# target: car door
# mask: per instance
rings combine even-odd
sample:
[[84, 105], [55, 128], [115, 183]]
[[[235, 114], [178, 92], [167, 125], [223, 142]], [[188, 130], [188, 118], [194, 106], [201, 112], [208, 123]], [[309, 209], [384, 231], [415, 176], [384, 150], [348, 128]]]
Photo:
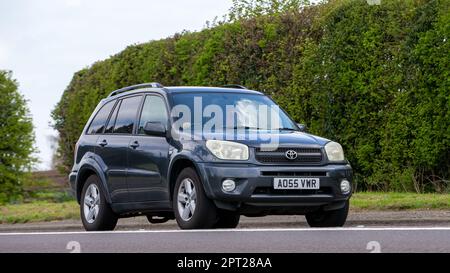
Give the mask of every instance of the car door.
[[102, 159], [106, 169], [106, 177], [111, 199], [113, 203], [125, 203], [131, 201], [128, 191], [127, 182], [127, 150], [136, 120], [138, 110], [141, 102], [142, 96], [133, 96], [119, 100], [109, 120], [104, 132], [98, 139], [96, 152]]
[[169, 193], [166, 179], [169, 160], [169, 144], [166, 137], [162, 136], [153, 136], [145, 135], [143, 128], [147, 122], [159, 122], [163, 124], [167, 130], [168, 126], [168, 112], [165, 100], [162, 96], [155, 94], [150, 94], [145, 96], [136, 132], [131, 141], [128, 150], [128, 176], [127, 181], [131, 199], [135, 202], [164, 201], [169, 200]]

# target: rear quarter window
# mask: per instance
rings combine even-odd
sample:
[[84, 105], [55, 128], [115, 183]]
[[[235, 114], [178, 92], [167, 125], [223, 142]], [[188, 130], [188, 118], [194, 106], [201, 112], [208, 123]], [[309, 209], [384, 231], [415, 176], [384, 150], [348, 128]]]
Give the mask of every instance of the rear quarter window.
[[114, 104], [115, 100], [114, 101], [110, 101], [103, 105], [100, 109], [96, 114], [89, 127], [87, 131], [87, 134], [99, 134], [103, 133], [104, 128]]

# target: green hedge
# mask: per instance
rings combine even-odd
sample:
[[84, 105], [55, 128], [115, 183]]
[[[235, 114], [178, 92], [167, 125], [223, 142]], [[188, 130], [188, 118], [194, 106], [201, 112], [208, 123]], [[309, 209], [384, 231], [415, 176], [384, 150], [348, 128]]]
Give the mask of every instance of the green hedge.
[[450, 50], [448, 41], [450, 37], [450, 0], [382, 0], [380, 5], [369, 6], [365, 1], [337, 0], [318, 5], [246, 19], [238, 19], [194, 33], [184, 32], [166, 39], [130, 46], [118, 54], [76, 73], [53, 113], [56, 128], [60, 134], [59, 154], [66, 169], [72, 165], [74, 145], [86, 121], [99, 100], [116, 88], [144, 82], [157, 81], [167, 85], [220, 85], [230, 83], [239, 83], [253, 89], [261, 90], [270, 95], [298, 121], [308, 124], [311, 132], [339, 141], [344, 147], [348, 158], [355, 169], [358, 189], [408, 191], [447, 191], [450, 165], [450, 117], [449, 113], [450, 99]]

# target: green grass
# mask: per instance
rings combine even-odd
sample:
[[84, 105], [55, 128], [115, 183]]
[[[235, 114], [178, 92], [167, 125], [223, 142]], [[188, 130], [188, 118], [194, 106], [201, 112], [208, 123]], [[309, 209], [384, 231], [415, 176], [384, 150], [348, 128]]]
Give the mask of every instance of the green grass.
[[79, 219], [79, 207], [76, 201], [68, 201], [60, 203], [57, 203], [45, 201], [37, 201], [32, 203], [12, 204], [0, 206], [0, 223], [16, 223], [39, 222], [73, 219]]
[[423, 194], [411, 193], [398, 193], [390, 192], [386, 193], [374, 192], [362, 192], [354, 194], [351, 200], [351, 208], [359, 210], [409, 210], [420, 209], [425, 210], [429, 209], [442, 210], [450, 210], [450, 194], [439, 194], [427, 193]]
[[[414, 209], [426, 210], [430, 209], [435, 210], [450, 210], [450, 194], [427, 194], [405, 193], [385, 193], [363, 192], [354, 194], [351, 200], [351, 210], [357, 211], [370, 210], [416, 210]], [[53, 202], [40, 200], [30, 203], [12, 204], [0, 206], [0, 223], [18, 223], [37, 222], [61, 220], [74, 219], [79, 220], [79, 207], [76, 201]]]

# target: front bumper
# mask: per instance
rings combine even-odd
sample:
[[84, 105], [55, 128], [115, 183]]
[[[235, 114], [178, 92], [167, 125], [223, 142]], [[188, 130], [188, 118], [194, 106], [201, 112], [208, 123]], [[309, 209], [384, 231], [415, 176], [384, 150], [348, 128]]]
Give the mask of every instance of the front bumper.
[[[349, 164], [333, 164], [322, 166], [265, 166], [249, 164], [234, 164], [200, 163], [198, 166], [207, 196], [211, 199], [215, 201], [217, 206], [221, 208], [234, 210], [252, 207], [269, 208], [288, 209], [297, 207], [298, 212], [302, 208], [315, 207], [313, 208], [322, 207], [330, 209], [335, 209], [341, 207], [350, 198], [351, 194], [342, 194], [340, 188], [340, 182], [345, 178], [352, 183], [352, 170]], [[273, 181], [274, 177], [320, 177], [320, 190], [273, 190]], [[222, 182], [226, 179], [233, 179], [236, 183], [236, 189], [231, 192], [224, 192], [222, 189]]]

